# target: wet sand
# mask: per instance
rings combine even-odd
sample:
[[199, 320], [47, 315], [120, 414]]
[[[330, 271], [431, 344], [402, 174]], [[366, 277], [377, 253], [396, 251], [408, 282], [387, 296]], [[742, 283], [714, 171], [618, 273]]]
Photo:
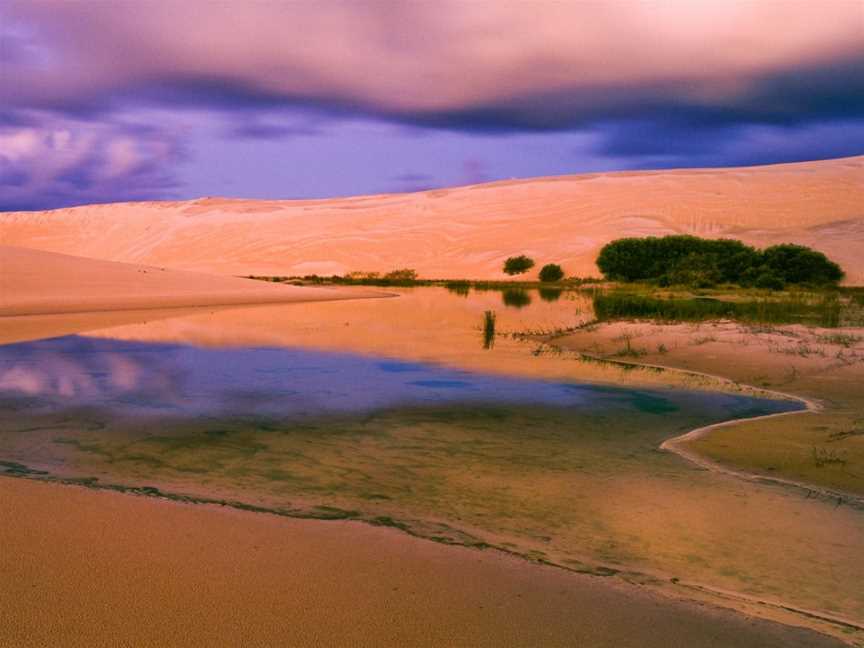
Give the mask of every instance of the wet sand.
[[678, 448], [735, 471], [753, 472], [764, 478], [810, 485], [860, 502], [864, 497], [864, 394], [864, 332], [861, 328], [823, 329], [798, 326], [747, 326], [730, 322], [694, 324], [655, 324], [648, 322], [620, 321], [550, 340], [556, 347], [595, 354], [602, 357], [617, 358], [626, 340], [639, 356], [632, 362], [667, 366], [718, 375], [746, 384], [796, 395], [813, 403], [808, 414], [741, 422], [715, 427], [706, 433], [692, 434], [678, 442]]
[[265, 646], [459, 646], [704, 647], [815, 648], [843, 645], [837, 641], [805, 630], [753, 619], [721, 609], [660, 598], [636, 588], [533, 564], [500, 553], [439, 545], [388, 529], [348, 522], [305, 521], [10, 478], [0, 479], [0, 580], [0, 644], [22, 646], [117, 646], [203, 646], [226, 645]]

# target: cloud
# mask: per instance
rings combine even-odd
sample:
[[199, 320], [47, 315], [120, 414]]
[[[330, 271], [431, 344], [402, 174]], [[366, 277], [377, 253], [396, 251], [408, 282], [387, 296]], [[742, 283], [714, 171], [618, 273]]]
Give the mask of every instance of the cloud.
[[[737, 0], [648, 0], [629, 2], [625, 12], [619, 3], [535, 1], [405, 3], [397, 0], [216, 3], [205, 0], [91, 3], [44, 0], [0, 0], [0, 209], [47, 207], [85, 202], [170, 197], [178, 189], [177, 172], [190, 131], [175, 131], [152, 118], [164, 113], [208, 114], [202, 124], [222, 123], [215, 137], [243, 140], [273, 140], [327, 135], [333, 122], [367, 119], [429, 132], [454, 131], [481, 136], [576, 131], [596, 136], [598, 156], [620, 159], [620, 167], [763, 162], [861, 152], [864, 115], [864, 25], [860, 0], [836, 0], [818, 5]], [[417, 188], [427, 181], [400, 184]]]
[[713, 125], [632, 120], [623, 122], [604, 123], [598, 129], [602, 136], [596, 139], [589, 151], [599, 156], [618, 159], [622, 168], [665, 168], [695, 166], [740, 166], [836, 158], [860, 154], [864, 149], [864, 122], [857, 120], [828, 120], [797, 124], [722, 123]]
[[[376, 1], [336, 3], [221, 3], [163, 0], [112, 5], [31, 0], [8, 5], [16, 26], [16, 48], [38, 51], [49, 47], [53, 65], [12, 66], [10, 78], [18, 91], [12, 102], [71, 111], [97, 111], [133, 100], [235, 109], [301, 106], [370, 115], [429, 126], [459, 128], [566, 128], [608, 112], [619, 113], [651, 107], [722, 107], [764, 118], [764, 101], [796, 94], [800, 100], [792, 107], [774, 106], [779, 112], [823, 110], [835, 106], [829, 95], [845, 92], [848, 99], [862, 83], [861, 61], [864, 56], [864, 25], [858, 0], [837, 0], [814, 9], [805, 3], [701, 2], [635, 2], [624, 12], [613, 3], [501, 2], [495, 4], [458, 2], [410, 3]], [[808, 101], [803, 90], [818, 84], [821, 100]]]
[[133, 200], [169, 197], [177, 185], [165, 168], [182, 158], [182, 147], [172, 135], [154, 127], [120, 121], [100, 122], [85, 122], [48, 115], [30, 115], [27, 125], [0, 126], [0, 210], [20, 210], [58, 207], [76, 203]]

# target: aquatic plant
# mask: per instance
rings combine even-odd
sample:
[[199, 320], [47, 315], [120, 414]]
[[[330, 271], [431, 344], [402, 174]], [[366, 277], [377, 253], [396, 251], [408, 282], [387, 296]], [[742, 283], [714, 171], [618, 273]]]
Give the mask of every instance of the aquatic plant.
[[492, 310], [488, 310], [484, 312], [483, 333], [483, 349], [490, 349], [494, 347], [494, 344], [496, 332], [496, 313]]
[[836, 294], [792, 293], [780, 298], [761, 297], [744, 301], [729, 301], [706, 297], [688, 298], [663, 298], [625, 291], [612, 291], [596, 294], [593, 299], [595, 317], [601, 321], [620, 319], [649, 319], [672, 322], [688, 321], [693, 322], [726, 319], [745, 322], [784, 324], [801, 323], [831, 328], [839, 326], [844, 319], [844, 304]]

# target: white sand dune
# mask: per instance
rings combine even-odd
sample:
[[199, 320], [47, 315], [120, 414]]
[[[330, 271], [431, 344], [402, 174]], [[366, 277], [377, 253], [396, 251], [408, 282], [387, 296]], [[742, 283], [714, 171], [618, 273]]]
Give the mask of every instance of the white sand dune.
[[561, 262], [570, 275], [598, 275], [594, 262], [600, 246], [620, 236], [678, 233], [735, 237], [759, 246], [791, 241], [816, 247], [838, 261], [848, 273], [847, 284], [864, 282], [864, 156], [824, 161], [755, 167], [607, 173], [515, 180], [436, 191], [327, 200], [275, 201], [210, 198], [184, 202], [151, 202], [97, 205], [50, 211], [0, 213], [0, 242], [102, 259], [224, 274], [340, 274], [355, 270], [384, 271], [401, 267], [415, 268], [421, 276], [439, 278], [498, 278], [505, 257], [524, 252], [543, 262]]
[[0, 246], [0, 316], [23, 316], [110, 310], [165, 309], [185, 307], [334, 300], [382, 295], [373, 292], [278, 285], [232, 277], [218, 276], [140, 265], [90, 259], [9, 246]]

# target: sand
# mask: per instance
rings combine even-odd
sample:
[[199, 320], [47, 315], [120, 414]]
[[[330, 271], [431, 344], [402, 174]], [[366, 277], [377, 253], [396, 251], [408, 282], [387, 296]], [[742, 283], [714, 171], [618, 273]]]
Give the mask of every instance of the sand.
[[495, 552], [443, 546], [395, 531], [349, 522], [306, 521], [9, 478], [0, 478], [0, 519], [14, 522], [0, 525], [0, 644], [22, 646], [275, 646], [463, 646], [700, 647], [818, 648], [842, 644], [813, 632], [752, 619], [715, 608], [656, 598], [638, 589], [528, 563]]
[[352, 271], [385, 271], [409, 266], [428, 278], [502, 278], [501, 267], [506, 256], [527, 253], [541, 263], [558, 262], [573, 276], [598, 276], [594, 258], [602, 244], [619, 237], [681, 233], [738, 238], [759, 246], [791, 241], [820, 249], [844, 266], [850, 284], [864, 283], [864, 257], [856, 251], [864, 248], [864, 156], [825, 161], [755, 167], [588, 174], [509, 181], [417, 193], [324, 200], [276, 201], [210, 198], [181, 202], [148, 202], [87, 206], [48, 212], [0, 213], [0, 242], [103, 259], [230, 275], [271, 275], [342, 274]]
[[167, 309], [184, 307], [335, 300], [383, 295], [375, 292], [278, 285], [234, 277], [215, 276], [199, 273], [168, 270], [164, 268], [97, 260], [9, 246], [0, 246], [0, 316], [41, 316], [53, 314], [150, 309]]
[[[835, 493], [850, 500], [864, 501], [864, 389], [864, 331], [860, 328], [819, 329], [800, 326], [748, 326], [731, 322], [692, 324], [659, 324], [642, 321], [618, 321], [553, 339], [549, 342], [561, 348], [643, 364], [655, 364], [722, 376], [739, 382], [799, 396], [815, 405], [810, 413], [734, 423], [689, 436], [675, 447], [707, 466], [758, 475], [766, 479], [798, 483]], [[638, 358], [619, 356], [627, 339]], [[815, 461], [815, 452], [835, 461]]]

